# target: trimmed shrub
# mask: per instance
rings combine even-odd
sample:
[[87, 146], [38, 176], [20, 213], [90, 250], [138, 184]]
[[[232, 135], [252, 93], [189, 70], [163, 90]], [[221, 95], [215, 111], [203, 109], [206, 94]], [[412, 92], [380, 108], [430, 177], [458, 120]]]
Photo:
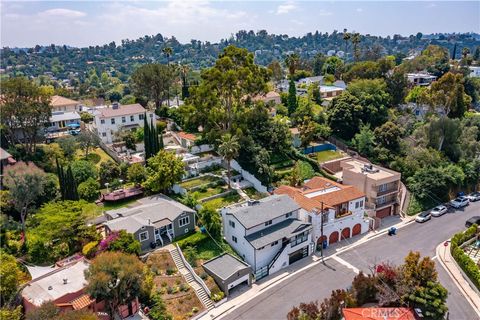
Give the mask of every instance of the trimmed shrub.
[[464, 251], [460, 246], [465, 242], [474, 237], [477, 231], [478, 225], [474, 224], [464, 232], [458, 233], [453, 236], [451, 240], [451, 253], [453, 257], [457, 263], [470, 279], [479, 290], [480, 288], [480, 269], [475, 263]]
[[97, 250], [98, 241], [94, 241], [86, 244], [82, 249], [82, 254], [89, 259], [94, 257]]

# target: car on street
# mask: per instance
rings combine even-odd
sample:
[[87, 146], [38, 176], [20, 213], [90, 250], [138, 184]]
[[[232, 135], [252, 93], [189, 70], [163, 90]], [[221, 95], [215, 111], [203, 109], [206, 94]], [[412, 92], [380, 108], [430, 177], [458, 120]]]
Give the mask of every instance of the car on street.
[[431, 219], [431, 215], [432, 216], [430, 212], [426, 211], [419, 214], [415, 219], [416, 222], [422, 223], [427, 221]]
[[468, 199], [472, 202], [479, 201], [480, 199], [480, 192], [476, 191], [478, 192], [474, 192], [467, 196]]
[[480, 225], [480, 216], [474, 216], [472, 217], [466, 221], [465, 226], [468, 228], [474, 224]]
[[447, 207], [443, 205], [439, 205], [431, 210], [430, 213], [433, 217], [438, 217], [444, 214], [448, 211], [448, 209]]
[[463, 196], [459, 197], [458, 197], [450, 201], [451, 206], [457, 209], [460, 208], [467, 206], [469, 204], [469, 200], [467, 197]]

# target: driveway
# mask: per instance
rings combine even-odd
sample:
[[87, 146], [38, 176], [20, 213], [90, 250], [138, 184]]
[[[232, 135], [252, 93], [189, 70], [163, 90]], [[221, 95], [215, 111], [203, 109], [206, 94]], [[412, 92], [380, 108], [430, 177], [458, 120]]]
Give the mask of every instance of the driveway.
[[[300, 303], [323, 299], [329, 296], [332, 290], [336, 289], [347, 288], [358, 270], [368, 272], [377, 263], [387, 261], [400, 265], [410, 250], [418, 251], [423, 255], [427, 255], [435, 259], [435, 249], [438, 244], [449, 238], [455, 233], [464, 229], [465, 220], [475, 215], [480, 215], [480, 202], [476, 202], [461, 210], [456, 210], [422, 224], [414, 222], [398, 230], [398, 235], [390, 237], [386, 235], [380, 236], [337, 255], [337, 259], [328, 259], [325, 266], [321, 263], [296, 274], [286, 280], [265, 289], [257, 296], [243, 305], [223, 315], [222, 319], [285, 319], [288, 312], [294, 306]], [[447, 301], [450, 319], [461, 320], [470, 320], [476, 318], [476, 314], [471, 306], [463, 296], [442, 267], [437, 263], [440, 282], [450, 291]]]

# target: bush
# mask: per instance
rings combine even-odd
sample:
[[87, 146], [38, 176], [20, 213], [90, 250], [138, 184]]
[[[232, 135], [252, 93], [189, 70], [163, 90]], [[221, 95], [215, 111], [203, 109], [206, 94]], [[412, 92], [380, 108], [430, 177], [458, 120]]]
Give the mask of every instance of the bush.
[[86, 200], [87, 201], [92, 202], [98, 199], [100, 194], [100, 185], [96, 180], [92, 178], [88, 178], [87, 180], [81, 183], [80, 184], [77, 189], [80, 199]]
[[199, 310], [197, 307], [193, 307], [192, 310], [193, 313], [197, 313]]
[[464, 232], [458, 233], [453, 236], [451, 240], [451, 253], [456, 262], [467, 275], [477, 288], [480, 289], [480, 270], [473, 260], [468, 256], [460, 246], [462, 244], [475, 236], [478, 226], [474, 224]]
[[90, 178], [95, 179], [97, 178], [97, 171], [95, 167], [91, 162], [83, 160], [77, 160], [72, 163], [71, 168], [74, 177], [76, 182], [80, 184], [85, 181], [86, 181]]
[[167, 275], [173, 275], [178, 271], [174, 268], [168, 268], [166, 271]]
[[86, 244], [82, 249], [82, 254], [86, 257], [90, 259], [91, 258], [93, 258], [97, 250], [98, 241], [94, 241]]
[[95, 153], [89, 153], [84, 159], [88, 161], [94, 163], [92, 164], [96, 164], [101, 161], [101, 156], [99, 154]]
[[180, 291], [186, 292], [190, 289], [189, 285], [188, 285], [184, 283], [180, 284]]
[[224, 297], [224, 292], [220, 291], [220, 292], [212, 294], [211, 299], [215, 302], [221, 301]]
[[165, 304], [160, 295], [158, 294], [154, 294], [152, 298], [153, 302], [148, 315], [153, 320], [171, 320], [173, 319], [172, 315], [168, 314], [166, 308]]

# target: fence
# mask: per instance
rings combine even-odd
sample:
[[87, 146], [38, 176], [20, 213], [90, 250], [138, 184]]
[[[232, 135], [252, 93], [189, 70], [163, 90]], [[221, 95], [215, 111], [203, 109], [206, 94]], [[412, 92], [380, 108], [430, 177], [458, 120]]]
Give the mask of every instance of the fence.
[[303, 149], [302, 152], [304, 154], [309, 154], [314, 153], [331, 150], [336, 151], [337, 147], [334, 145], [330, 143], [323, 143], [325, 144], [321, 144], [313, 146], [308, 147]]
[[230, 161], [231, 168], [241, 173], [242, 177], [246, 180], [252, 183], [253, 187], [259, 192], [263, 193], [267, 193], [268, 192], [267, 187], [266, 187], [253, 175], [247, 171], [243, 170], [241, 166], [234, 160]]

